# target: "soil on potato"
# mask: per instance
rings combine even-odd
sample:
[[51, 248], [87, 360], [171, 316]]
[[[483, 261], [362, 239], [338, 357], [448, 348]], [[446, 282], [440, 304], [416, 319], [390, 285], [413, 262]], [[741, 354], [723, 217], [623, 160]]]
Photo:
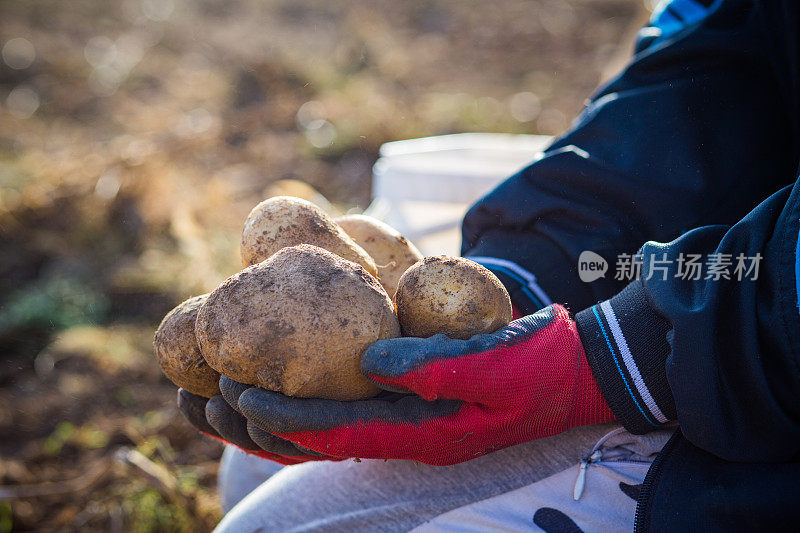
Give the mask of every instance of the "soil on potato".
[[239, 268], [239, 232], [248, 212], [279, 179], [304, 179], [344, 211], [369, 203], [371, 167], [382, 143], [398, 139], [468, 131], [557, 134], [568, 125], [608, 67], [625, 56], [644, 11], [640, 0], [505, 0], [498, 2], [351, 0], [345, 2], [232, 0], [212, 2], [126, 0], [57, 2], [0, 2], [0, 406], [0, 531], [201, 531], [213, 529], [221, 514], [216, 501], [216, 470], [222, 446], [197, 434], [176, 410], [174, 385], [162, 377], [152, 353], [152, 334], [164, 314], [187, 297], [207, 292]]

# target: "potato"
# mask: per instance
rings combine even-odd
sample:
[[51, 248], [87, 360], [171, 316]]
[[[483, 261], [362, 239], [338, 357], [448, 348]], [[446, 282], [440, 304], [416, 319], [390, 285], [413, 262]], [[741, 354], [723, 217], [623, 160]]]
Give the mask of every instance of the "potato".
[[365, 348], [375, 341], [400, 336], [400, 328], [391, 300], [377, 280], [362, 267], [318, 247], [304, 244], [282, 249], [267, 260], [249, 267], [229, 278], [212, 292], [198, 314], [196, 331], [201, 351], [210, 366], [234, 380], [297, 397], [309, 397], [347, 401], [371, 397], [380, 391], [360, 373], [360, 358]]
[[415, 264], [404, 273], [400, 280], [395, 300], [402, 331], [405, 336], [428, 337], [440, 333], [459, 339], [468, 339], [477, 334], [493, 332], [508, 324], [512, 318], [512, 309], [509, 294], [496, 276], [483, 266], [463, 258], [442, 256], [427, 258]]
[[377, 276], [377, 268], [371, 257], [359, 246], [320, 208], [305, 200], [292, 197], [279, 196], [268, 199], [258, 204], [249, 215], [242, 233], [241, 248], [241, 259], [245, 267], [261, 262], [283, 248], [303, 244], [310, 244], [327, 250], [343, 258], [361, 265], [373, 276]]
[[371, 256], [376, 263], [379, 280], [390, 296], [394, 297], [401, 275], [411, 266], [424, 258], [415, 246], [392, 227], [374, 218], [363, 215], [346, 215], [335, 220], [349, 236]]
[[174, 383], [192, 393], [209, 398], [220, 394], [218, 383], [220, 375], [206, 363], [201, 354], [195, 335], [195, 324], [198, 311], [208, 296], [207, 294], [188, 299], [169, 312], [162, 321], [155, 334], [154, 341], [155, 354], [163, 373]]

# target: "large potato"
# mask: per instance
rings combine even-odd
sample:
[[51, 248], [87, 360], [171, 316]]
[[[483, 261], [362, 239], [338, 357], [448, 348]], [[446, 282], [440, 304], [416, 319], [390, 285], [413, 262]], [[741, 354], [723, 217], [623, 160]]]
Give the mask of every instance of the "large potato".
[[292, 197], [280, 196], [265, 200], [254, 207], [247, 219], [243, 230], [241, 244], [241, 256], [244, 267], [250, 266], [266, 259], [283, 248], [303, 244], [310, 244], [327, 250], [343, 258], [361, 265], [372, 275], [377, 276], [377, 268], [370, 255], [359, 246], [321, 209], [308, 201]]
[[198, 311], [209, 295], [202, 295], [188, 299], [169, 312], [162, 321], [155, 334], [154, 341], [155, 354], [163, 373], [174, 383], [192, 393], [209, 398], [219, 394], [219, 373], [210, 367], [202, 357], [195, 335], [195, 324]]
[[346, 400], [364, 399], [377, 393], [378, 389], [360, 373], [360, 358], [365, 348], [376, 340], [400, 336], [400, 329], [391, 299], [379, 283], [360, 266], [315, 246], [300, 245], [283, 249], [265, 261], [249, 267], [229, 278], [211, 293], [198, 314], [196, 330], [201, 352], [210, 365], [221, 373], [237, 381], [294, 396]]
[[423, 259], [422, 255], [412, 243], [389, 225], [372, 217], [361, 215], [346, 215], [335, 220], [345, 232], [372, 257], [376, 264], [380, 281], [390, 296], [394, 296], [401, 276], [410, 266]]
[[483, 266], [463, 258], [442, 256], [427, 258], [408, 269], [401, 277], [395, 299], [402, 330], [405, 336], [428, 337], [442, 332], [453, 338], [468, 339], [477, 334], [493, 332], [508, 324], [512, 318], [512, 309], [509, 294], [496, 276]]

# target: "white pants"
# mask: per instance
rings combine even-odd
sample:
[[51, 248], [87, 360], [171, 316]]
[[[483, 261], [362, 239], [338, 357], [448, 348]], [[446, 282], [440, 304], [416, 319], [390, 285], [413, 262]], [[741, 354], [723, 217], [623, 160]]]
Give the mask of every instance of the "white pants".
[[283, 468], [271, 462], [250, 456], [232, 447], [225, 450], [220, 475], [220, 492], [227, 514], [218, 527], [217, 532], [397, 532], [402, 531], [435, 532], [538, 531], [555, 532], [632, 531], [638, 490], [653, 459], [673, 431], [663, 430], [637, 437], [611, 423], [575, 429], [560, 435], [508, 448], [458, 465], [436, 467], [405, 461], [372, 460], [332, 462], [312, 462]]

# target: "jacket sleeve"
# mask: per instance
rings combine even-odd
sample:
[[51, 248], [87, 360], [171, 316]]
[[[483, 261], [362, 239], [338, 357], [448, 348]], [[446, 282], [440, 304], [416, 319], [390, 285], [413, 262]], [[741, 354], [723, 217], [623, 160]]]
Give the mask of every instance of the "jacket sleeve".
[[577, 314], [576, 319], [588, 359], [603, 394], [620, 422], [633, 433], [644, 433], [671, 420], [677, 420], [685, 437], [698, 447], [729, 461], [789, 461], [800, 457], [800, 250], [800, 182], [775, 193], [735, 225], [703, 227], [690, 231], [668, 244], [649, 242], [641, 249], [642, 276], [614, 297]]
[[[656, 14], [650, 26], [641, 29], [632, 63], [616, 78], [596, 92], [568, 132], [554, 141], [539, 159], [504, 182], [470, 209], [463, 223], [462, 254], [490, 267], [509, 288], [515, 305], [526, 314], [554, 300], [581, 310], [620, 291], [626, 282], [615, 278], [614, 263], [621, 254], [634, 254], [646, 240], [670, 241], [691, 228], [712, 224], [733, 224], [770, 194], [792, 182], [798, 155], [796, 61], [796, 22], [784, 12], [796, 9], [795, 0], [765, 2], [738, 0], [712, 1], [674, 0]], [[596, 252], [610, 264], [606, 276], [589, 283], [580, 282], [577, 270], [578, 256], [585, 250]]]

